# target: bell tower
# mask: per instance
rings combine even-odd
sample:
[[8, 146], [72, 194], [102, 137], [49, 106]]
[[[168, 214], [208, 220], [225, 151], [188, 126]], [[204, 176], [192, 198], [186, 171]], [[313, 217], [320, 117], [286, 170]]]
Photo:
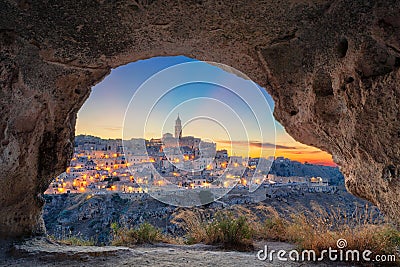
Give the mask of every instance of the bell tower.
[[178, 113], [178, 116], [175, 122], [175, 138], [176, 138], [180, 139], [182, 136], [182, 130], [181, 121]]

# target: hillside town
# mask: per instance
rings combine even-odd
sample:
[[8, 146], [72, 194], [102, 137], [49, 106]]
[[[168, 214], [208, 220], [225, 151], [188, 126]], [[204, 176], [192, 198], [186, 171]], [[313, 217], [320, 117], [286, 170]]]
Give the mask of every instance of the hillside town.
[[[227, 150], [216, 150], [216, 143], [206, 142], [194, 136], [183, 136], [181, 122], [178, 114], [175, 124], [175, 134], [165, 133], [162, 138], [149, 140], [134, 138], [129, 140], [115, 139], [102, 139], [98, 137], [87, 135], [80, 135], [75, 138], [74, 154], [66, 171], [53, 180], [45, 194], [83, 193], [102, 194], [117, 192], [127, 194], [140, 194], [147, 193], [150, 186], [162, 189], [172, 187], [182, 190], [187, 189], [239, 188], [245, 190], [251, 185], [267, 187], [293, 186], [311, 188], [322, 188], [329, 185], [328, 180], [320, 177], [282, 176], [270, 173], [270, 167], [272, 162], [264, 158], [244, 158], [240, 156], [229, 155]], [[278, 163], [285, 163], [287, 159], [280, 157], [273, 160]]]

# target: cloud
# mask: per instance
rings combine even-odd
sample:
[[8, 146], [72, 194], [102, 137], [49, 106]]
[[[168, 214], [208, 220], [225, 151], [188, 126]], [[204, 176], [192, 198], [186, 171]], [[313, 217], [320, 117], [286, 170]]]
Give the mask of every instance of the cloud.
[[[324, 153], [323, 151], [317, 150], [309, 151], [305, 150], [302, 150], [298, 151], [292, 151], [289, 153], [298, 155], [309, 154], [315, 154]], [[301, 148], [295, 148], [299, 150]]]
[[217, 143], [224, 144], [229, 144], [243, 146], [249, 146], [261, 148], [261, 147], [266, 148], [287, 149], [297, 149], [296, 147], [281, 145], [265, 142], [264, 143], [257, 141], [239, 141], [221, 140], [217, 140]]
[[122, 127], [104, 127], [103, 129], [110, 131], [121, 131], [122, 129]]

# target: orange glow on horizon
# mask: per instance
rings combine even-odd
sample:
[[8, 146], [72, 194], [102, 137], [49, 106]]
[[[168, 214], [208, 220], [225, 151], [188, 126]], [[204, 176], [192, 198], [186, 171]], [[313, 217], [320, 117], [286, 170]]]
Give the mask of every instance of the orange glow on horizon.
[[281, 150], [277, 150], [276, 153], [276, 157], [280, 157], [280, 156], [291, 159], [291, 160], [298, 161], [302, 163], [307, 163], [319, 165], [323, 165], [328, 166], [335, 167], [338, 165], [337, 164], [333, 162], [332, 155], [324, 151], [315, 148], [309, 147], [311, 148], [310, 150], [302, 151]]
[[[334, 167], [338, 166], [333, 162], [332, 156], [328, 153], [317, 148], [309, 146], [297, 142], [282, 145], [278, 144], [274, 154], [272, 149], [263, 152], [268, 156], [273, 155], [276, 157], [284, 157], [294, 161], [298, 161], [302, 163], [308, 162], [307, 163]], [[257, 146], [245, 146], [243, 151], [236, 151], [236, 155], [247, 156], [254, 158], [261, 157], [261, 148]], [[231, 145], [224, 143], [217, 143], [217, 150], [225, 149], [229, 150]], [[279, 146], [286, 146], [289, 148], [279, 148]]]

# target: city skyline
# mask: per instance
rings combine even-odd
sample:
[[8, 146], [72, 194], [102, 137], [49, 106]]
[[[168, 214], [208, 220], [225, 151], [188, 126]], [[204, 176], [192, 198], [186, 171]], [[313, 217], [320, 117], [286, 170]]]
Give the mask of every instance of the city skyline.
[[[216, 84], [195, 83], [175, 88], [167, 93], [148, 117], [147, 126], [145, 130], [132, 127], [129, 138], [160, 138], [165, 132], [174, 133], [174, 121], [179, 112], [182, 122], [184, 135], [200, 137], [217, 143], [217, 149], [230, 149], [233, 145], [235, 149], [234, 154], [248, 154], [252, 157], [260, 156], [262, 146], [271, 154], [274, 142], [276, 146], [275, 157], [282, 156], [302, 162], [334, 166], [331, 155], [318, 149], [299, 143], [289, 136], [281, 125], [271, 116], [267, 122], [269, 127], [273, 121], [277, 130], [263, 131], [264, 136], [261, 138], [249, 108], [242, 104], [240, 100], [235, 98], [230, 91]], [[130, 99], [140, 85], [155, 73], [165, 68], [176, 64], [196, 61], [187, 57], [180, 56], [176, 57], [161, 57], [135, 62], [115, 69], [100, 83], [93, 87], [92, 93], [79, 112], [77, 121], [76, 134], [88, 134], [105, 138], [123, 138], [123, 128], [124, 118]], [[224, 121], [223, 125], [238, 125], [238, 119], [229, 115], [229, 107], [235, 107], [240, 115], [245, 118], [242, 122], [246, 129], [246, 133], [232, 137], [228, 134], [236, 131], [236, 127], [227, 132], [217, 123], [200, 116], [205, 110], [212, 114], [220, 114]], [[204, 64], [199, 71], [219, 82], [240, 84], [243, 88], [248, 87], [250, 82], [208, 64]], [[272, 98], [265, 90], [260, 89], [271, 110], [274, 105]], [[132, 125], [141, 125], [140, 119], [146, 120], [146, 113], [139, 116], [135, 115]], [[221, 100], [226, 106], [225, 110], [221, 109], [224, 105], [216, 104], [214, 98]], [[151, 94], [147, 93], [150, 102]], [[261, 114], [268, 114], [268, 110], [265, 111]], [[169, 112], [166, 118], [165, 111]], [[165, 81], [159, 81], [162, 85]], [[177, 72], [176, 76], [182, 75]], [[190, 123], [186, 125], [188, 119]]]

